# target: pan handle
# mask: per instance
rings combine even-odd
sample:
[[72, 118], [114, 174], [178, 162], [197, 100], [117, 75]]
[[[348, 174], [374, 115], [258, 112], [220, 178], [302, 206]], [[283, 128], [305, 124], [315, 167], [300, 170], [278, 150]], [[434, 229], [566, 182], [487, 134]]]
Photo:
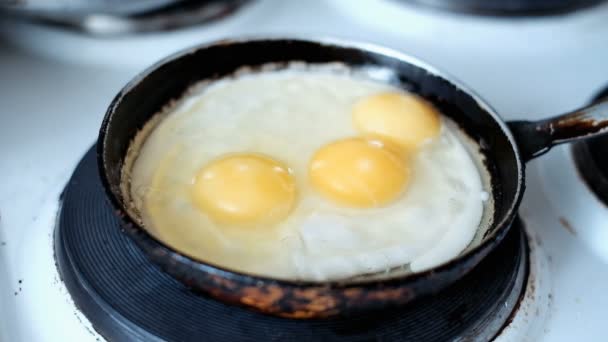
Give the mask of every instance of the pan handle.
[[514, 121], [507, 123], [516, 140], [522, 157], [524, 161], [528, 161], [545, 153], [558, 144], [572, 142], [581, 139], [592, 138], [603, 134], [608, 133], [608, 97], [588, 106], [569, 113], [538, 121]]

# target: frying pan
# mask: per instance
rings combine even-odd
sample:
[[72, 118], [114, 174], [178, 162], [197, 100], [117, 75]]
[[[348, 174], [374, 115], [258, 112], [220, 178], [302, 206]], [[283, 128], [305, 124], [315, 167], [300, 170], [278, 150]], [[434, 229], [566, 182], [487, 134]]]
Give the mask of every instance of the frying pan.
[[[566, 114], [535, 122], [521, 121], [505, 123], [489, 105], [461, 84], [430, 66], [410, 56], [376, 46], [328, 40], [278, 39], [258, 39], [226, 40], [189, 49], [166, 58], [139, 75], [121, 90], [110, 105], [101, 127], [97, 145], [100, 173], [107, 196], [122, 224], [123, 229], [136, 243], [153, 263], [191, 288], [224, 302], [249, 307], [265, 313], [292, 318], [318, 318], [341, 315], [405, 304], [421, 296], [432, 294], [455, 282], [474, 267], [499, 244], [510, 228], [522, 198], [525, 186], [525, 162], [546, 152], [554, 145], [595, 136], [608, 132], [608, 102], [603, 102]], [[121, 173], [127, 151], [136, 134], [151, 117], [172, 100], [178, 98], [192, 85], [203, 80], [212, 80], [231, 75], [238, 69], [246, 66], [254, 70], [270, 63], [278, 67], [293, 61], [309, 63], [340, 63], [352, 68], [383, 70], [384, 80], [414, 92], [430, 101], [445, 115], [453, 119], [478, 146], [491, 180], [491, 194], [494, 204], [492, 223], [478, 234], [466, 251], [449, 262], [423, 272], [382, 278], [372, 277], [341, 281], [319, 282], [277, 280], [238, 272], [188, 257], [157, 240], [140, 225], [137, 217], [129, 211], [121, 190]]]

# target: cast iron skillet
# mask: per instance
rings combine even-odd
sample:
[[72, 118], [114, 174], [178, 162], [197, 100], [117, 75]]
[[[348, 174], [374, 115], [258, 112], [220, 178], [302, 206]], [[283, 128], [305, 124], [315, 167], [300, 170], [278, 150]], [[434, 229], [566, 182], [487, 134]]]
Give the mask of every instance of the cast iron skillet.
[[[97, 146], [101, 178], [108, 197], [123, 225], [124, 230], [139, 246], [153, 263], [194, 290], [203, 292], [221, 301], [250, 307], [262, 312], [290, 318], [317, 318], [354, 313], [360, 311], [404, 304], [420, 296], [434, 293], [456, 281], [478, 264], [505, 236], [517, 212], [524, 190], [524, 162], [544, 153], [556, 144], [599, 135], [608, 131], [608, 101], [570, 113], [538, 122], [517, 121], [505, 124], [495, 111], [476, 95], [434, 68], [409, 56], [374, 46], [324, 40], [320, 41], [293, 39], [245, 39], [224, 41], [189, 49], [164, 59], [138, 76], [122, 89], [110, 105], [101, 127]], [[493, 223], [476, 245], [453, 260], [428, 271], [381, 280], [369, 279], [358, 282], [301, 282], [277, 280], [235, 272], [207, 263], [191, 259], [157, 240], [137, 224], [138, 220], [127, 212], [120, 188], [122, 167], [127, 149], [135, 135], [152, 116], [173, 99], [179, 98], [188, 87], [197, 82], [225, 76], [244, 66], [255, 68], [268, 63], [284, 64], [291, 61], [314, 63], [340, 62], [351, 67], [382, 67], [392, 72], [391, 83], [403, 86], [432, 102], [446, 115], [454, 120], [477, 142], [491, 176], [494, 205]]]

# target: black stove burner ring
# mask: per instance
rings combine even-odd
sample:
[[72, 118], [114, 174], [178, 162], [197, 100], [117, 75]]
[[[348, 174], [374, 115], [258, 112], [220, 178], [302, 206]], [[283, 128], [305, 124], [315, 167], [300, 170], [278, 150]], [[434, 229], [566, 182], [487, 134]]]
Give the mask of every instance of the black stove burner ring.
[[[608, 206], [608, 157], [608, 134], [592, 139], [580, 141], [572, 145], [571, 150], [577, 169], [590, 190], [595, 194], [598, 199]], [[608, 87], [605, 87], [594, 99], [595, 102], [601, 99], [608, 98]]]
[[604, 0], [393, 0], [420, 6], [425, 6], [431, 8], [440, 10], [478, 15], [493, 16], [518, 17], [525, 17], [548, 16], [566, 14], [601, 4]]
[[118, 222], [106, 201], [99, 180], [94, 149], [90, 149], [77, 167], [62, 196], [62, 204], [55, 233], [55, 253], [59, 272], [78, 309], [89, 319], [95, 329], [106, 339], [114, 341], [329, 341], [401, 341], [490, 340], [497, 334], [510, 317], [523, 295], [529, 269], [527, 241], [520, 222], [516, 222], [502, 244], [467, 276], [448, 289], [434, 296], [421, 299], [404, 308], [325, 320], [294, 320], [269, 316], [230, 306], [194, 293], [147, 261], [144, 255], [120, 230]]

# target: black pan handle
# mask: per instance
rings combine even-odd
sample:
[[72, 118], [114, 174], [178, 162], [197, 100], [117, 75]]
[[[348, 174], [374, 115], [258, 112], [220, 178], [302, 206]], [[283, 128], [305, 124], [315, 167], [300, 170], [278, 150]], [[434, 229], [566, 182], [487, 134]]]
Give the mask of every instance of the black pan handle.
[[516, 140], [522, 157], [526, 162], [545, 153], [552, 147], [558, 144], [595, 137], [603, 134], [608, 133], [608, 97], [588, 106], [569, 113], [538, 121], [517, 121], [509, 122], [508, 125]]

